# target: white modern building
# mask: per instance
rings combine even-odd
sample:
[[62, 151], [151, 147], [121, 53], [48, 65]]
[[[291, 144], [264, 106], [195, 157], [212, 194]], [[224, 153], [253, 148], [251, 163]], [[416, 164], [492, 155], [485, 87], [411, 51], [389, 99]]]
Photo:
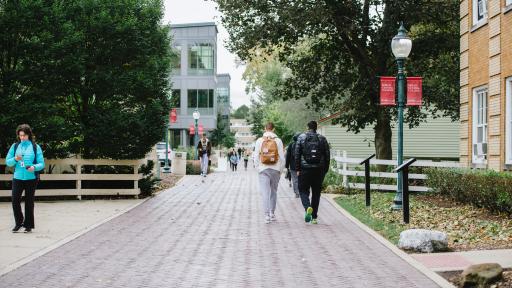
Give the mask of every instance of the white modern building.
[[173, 67], [171, 79], [172, 83], [172, 93], [171, 97], [172, 107], [177, 109], [177, 122], [170, 125], [172, 147], [182, 146], [186, 147], [193, 144], [193, 135], [190, 135], [190, 127], [194, 125], [193, 112], [197, 109], [200, 113], [199, 125], [203, 126], [205, 134], [217, 127], [218, 115], [221, 115], [221, 119], [226, 118], [229, 122], [230, 84], [230, 74], [217, 74], [217, 35], [218, 31], [215, 22], [206, 23], [196, 23], [171, 25], [172, 47], [178, 56], [173, 63]]
[[251, 131], [252, 125], [248, 124], [245, 119], [236, 119], [230, 118], [230, 131], [235, 133], [236, 147], [239, 147], [249, 149], [253, 149], [256, 139], [256, 138]]

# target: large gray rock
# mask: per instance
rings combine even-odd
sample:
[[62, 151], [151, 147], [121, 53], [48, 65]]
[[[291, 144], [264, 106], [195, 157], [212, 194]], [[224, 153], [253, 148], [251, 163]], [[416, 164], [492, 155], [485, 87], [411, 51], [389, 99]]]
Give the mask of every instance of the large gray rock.
[[407, 250], [412, 250], [421, 252], [425, 253], [429, 253], [439, 251], [446, 251], [448, 247], [448, 239], [447, 234], [439, 231], [430, 230], [422, 229], [410, 229], [404, 231], [400, 233], [400, 237], [398, 245], [399, 248]]
[[495, 263], [486, 263], [484, 264], [479, 264], [470, 266], [463, 271], [461, 275], [461, 287], [485, 287], [489, 284], [501, 279], [503, 270], [499, 264]]

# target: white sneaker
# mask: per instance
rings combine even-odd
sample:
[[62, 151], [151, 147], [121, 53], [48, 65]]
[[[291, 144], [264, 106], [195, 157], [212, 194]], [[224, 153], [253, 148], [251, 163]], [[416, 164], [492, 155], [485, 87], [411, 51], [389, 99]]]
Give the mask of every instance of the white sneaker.
[[265, 218], [265, 224], [267, 224], [271, 223], [271, 217], [268, 215], [266, 215]]
[[270, 220], [272, 221], [276, 221], [276, 217], [274, 213], [271, 213], [270, 216]]

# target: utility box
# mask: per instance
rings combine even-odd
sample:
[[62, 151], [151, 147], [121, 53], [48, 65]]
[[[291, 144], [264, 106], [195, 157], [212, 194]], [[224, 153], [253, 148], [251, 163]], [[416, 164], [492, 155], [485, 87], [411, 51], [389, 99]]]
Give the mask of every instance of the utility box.
[[186, 160], [187, 153], [185, 152], [175, 152], [173, 151], [171, 159], [172, 166], [171, 164], [171, 173], [177, 175], [185, 175], [186, 173], [186, 168], [187, 158]]

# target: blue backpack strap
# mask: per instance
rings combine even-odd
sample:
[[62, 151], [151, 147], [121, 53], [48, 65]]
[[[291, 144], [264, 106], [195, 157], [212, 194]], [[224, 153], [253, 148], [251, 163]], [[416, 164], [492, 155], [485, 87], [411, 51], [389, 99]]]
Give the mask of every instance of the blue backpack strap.
[[21, 142], [16, 142], [14, 145], [14, 154], [16, 154], [16, 151], [20, 143]]

